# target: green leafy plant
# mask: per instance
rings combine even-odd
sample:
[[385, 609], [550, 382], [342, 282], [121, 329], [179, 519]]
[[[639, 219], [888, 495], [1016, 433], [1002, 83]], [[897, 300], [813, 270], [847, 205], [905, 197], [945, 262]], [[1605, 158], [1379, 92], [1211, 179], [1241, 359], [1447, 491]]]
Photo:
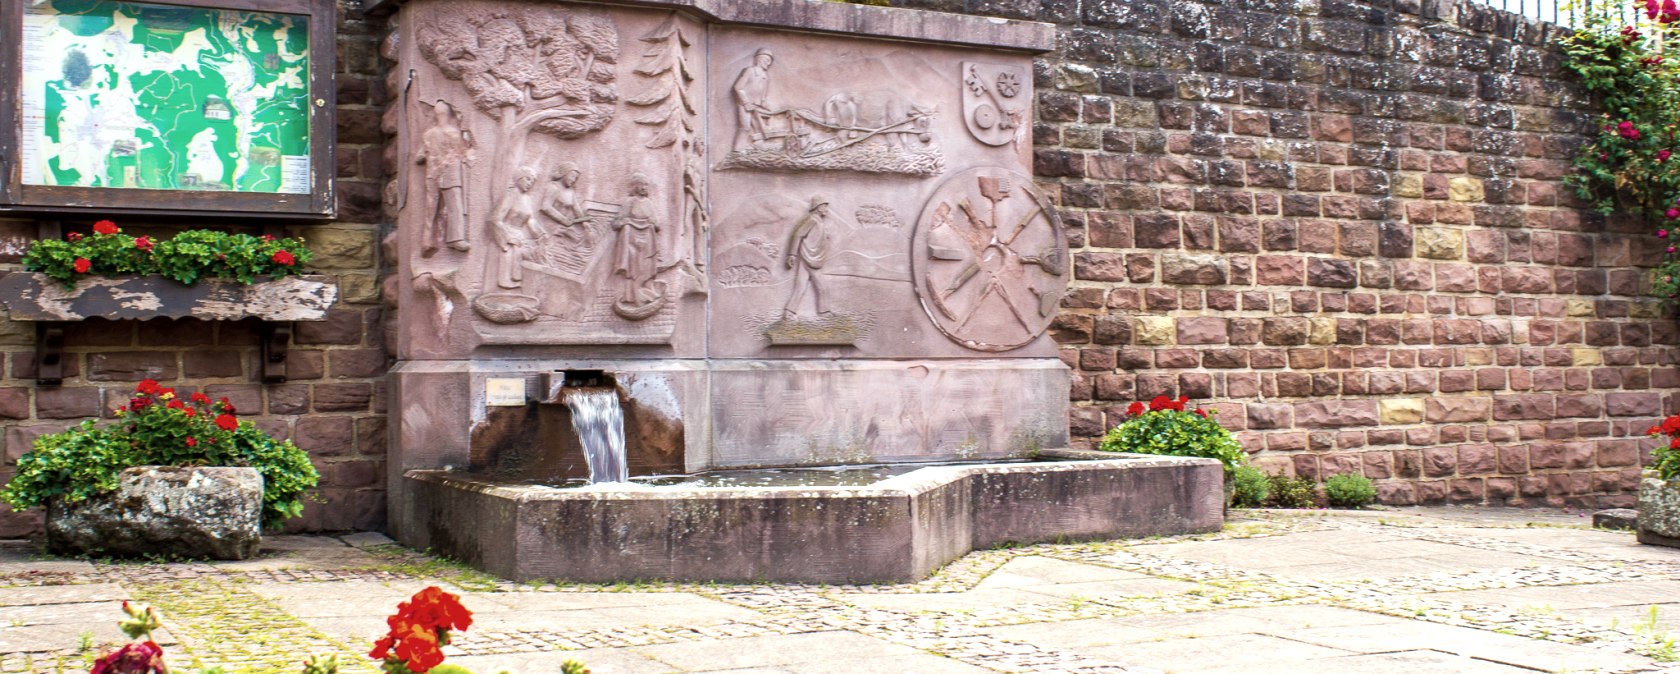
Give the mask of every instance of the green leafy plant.
[[91, 236], [72, 231], [64, 240], [41, 240], [33, 243], [22, 259], [27, 270], [41, 273], [72, 287], [83, 277], [95, 275], [159, 275], [190, 285], [204, 278], [224, 278], [250, 284], [259, 276], [281, 277], [301, 273], [301, 267], [311, 259], [311, 254], [301, 239], [199, 230], [182, 232], [167, 240], [155, 241], [147, 236], [134, 237], [124, 234], [111, 220], [95, 223]]
[[1246, 464], [1247, 455], [1232, 434], [1215, 421], [1212, 414], [1199, 408], [1187, 410], [1188, 396], [1174, 400], [1160, 395], [1146, 407], [1142, 402], [1134, 402], [1128, 407], [1126, 420], [1108, 432], [1097, 448], [1103, 451], [1213, 458], [1220, 461], [1228, 473], [1238, 466]]
[[1280, 473], [1268, 475], [1270, 491], [1268, 506], [1280, 508], [1317, 508], [1318, 493], [1317, 486], [1312, 480], [1302, 477], [1295, 477]]
[[1659, 424], [1651, 427], [1647, 434], [1656, 437], [1663, 436], [1668, 438], [1667, 444], [1658, 447], [1653, 453], [1653, 462], [1651, 468], [1655, 470], [1660, 478], [1667, 481], [1680, 480], [1680, 413], [1669, 417]]
[[41, 436], [18, 461], [16, 474], [0, 492], [0, 498], [15, 509], [39, 507], [56, 497], [73, 503], [117, 488], [119, 475], [126, 468], [147, 465], [194, 466], [245, 466], [257, 469], [264, 479], [263, 520], [271, 528], [301, 514], [303, 494], [316, 486], [319, 476], [305, 453], [290, 442], [274, 440], [250, 422], [238, 420], [236, 408], [225, 397], [214, 401], [201, 392], [184, 397], [150, 379], [140, 382], [128, 404], [118, 408], [116, 420], [101, 426], [91, 419], [66, 432]]
[[1251, 508], [1263, 506], [1270, 494], [1270, 483], [1265, 473], [1251, 466], [1244, 465], [1236, 468], [1230, 473], [1231, 481], [1232, 505]]
[[1339, 507], [1352, 508], [1362, 507], [1375, 501], [1376, 489], [1371, 480], [1361, 475], [1350, 473], [1331, 476], [1325, 481], [1323, 487], [1324, 493], [1330, 505]]
[[1601, 116], [1595, 137], [1579, 151], [1574, 161], [1576, 171], [1565, 179], [1567, 187], [1605, 216], [1621, 210], [1650, 226], [1665, 256], [1653, 272], [1653, 292], [1672, 304], [1680, 299], [1680, 258], [1672, 238], [1680, 235], [1680, 156], [1680, 131], [1675, 121], [1680, 112], [1680, 60], [1671, 55], [1680, 45], [1669, 26], [1680, 14], [1648, 1], [1644, 18], [1623, 26], [1620, 11], [1588, 12], [1584, 25], [1562, 40], [1568, 68], [1578, 75], [1582, 85], [1599, 103]]

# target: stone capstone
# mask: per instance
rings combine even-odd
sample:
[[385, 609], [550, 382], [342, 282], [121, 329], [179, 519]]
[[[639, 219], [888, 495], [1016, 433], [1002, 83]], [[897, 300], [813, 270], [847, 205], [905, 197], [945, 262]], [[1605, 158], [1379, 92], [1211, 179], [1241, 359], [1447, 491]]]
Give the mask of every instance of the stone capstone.
[[117, 490], [74, 503], [50, 502], [46, 519], [47, 545], [54, 553], [129, 556], [152, 556], [238, 560], [252, 557], [260, 550], [263, 479], [256, 469], [233, 467], [174, 467], [145, 466], [126, 469], [120, 476]]
[[1680, 480], [1665, 481], [1657, 478], [1654, 472], [1647, 472], [1642, 480], [1638, 501], [1638, 540], [1642, 543], [1680, 548]]
[[1593, 514], [1593, 526], [1596, 528], [1618, 530], [1636, 530], [1638, 511], [1633, 509], [1622, 508], [1599, 510]]

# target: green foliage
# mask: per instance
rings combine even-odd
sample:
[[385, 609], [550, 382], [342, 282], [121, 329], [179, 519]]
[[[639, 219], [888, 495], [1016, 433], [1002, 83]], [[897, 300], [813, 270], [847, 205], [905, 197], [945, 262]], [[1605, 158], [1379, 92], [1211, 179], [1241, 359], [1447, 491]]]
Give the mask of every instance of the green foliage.
[[1651, 467], [1656, 471], [1661, 479], [1669, 481], [1680, 480], [1680, 449], [1676, 449], [1669, 446], [1664, 446], [1657, 448], [1653, 454], [1653, 463]]
[[1662, 480], [1680, 480], [1680, 413], [1667, 418], [1659, 424], [1651, 427], [1646, 434], [1655, 437], [1663, 437], [1668, 440], [1653, 452], [1653, 462], [1651, 466]]
[[1242, 465], [1231, 471], [1232, 491], [1232, 504], [1239, 507], [1255, 508], [1264, 505], [1270, 493], [1270, 484], [1266, 474], [1253, 466]]
[[[311, 254], [301, 239], [265, 237], [205, 230], [190, 230], [163, 241], [127, 235], [107, 221], [102, 221], [93, 234], [70, 233], [65, 240], [41, 240], [33, 243], [22, 259], [27, 270], [41, 273], [72, 287], [82, 277], [100, 275], [160, 275], [190, 286], [203, 278], [224, 278], [250, 284], [259, 276], [281, 277], [301, 273], [302, 266], [310, 260]], [[78, 262], [84, 265], [84, 270], [78, 271]]]
[[1323, 488], [1326, 498], [1331, 505], [1339, 507], [1354, 508], [1362, 507], [1373, 502], [1376, 497], [1376, 489], [1371, 480], [1361, 475], [1349, 473], [1332, 476], [1325, 481]]
[[1268, 475], [1270, 491], [1268, 506], [1280, 508], [1313, 508], [1317, 506], [1317, 487], [1312, 480], [1302, 477], [1294, 477], [1281, 473]]
[[1159, 409], [1135, 414], [1108, 432], [1097, 448], [1103, 451], [1213, 458], [1220, 461], [1228, 472], [1238, 466], [1246, 464], [1246, 454], [1232, 434], [1215, 421], [1212, 414], [1201, 410]]
[[100, 428], [92, 419], [69, 431], [38, 437], [31, 451], [19, 458], [16, 475], [0, 491], [0, 499], [17, 509], [43, 506], [55, 496], [72, 503], [117, 488], [119, 472], [129, 467], [151, 465], [182, 466], [232, 466], [256, 468], [264, 478], [263, 521], [271, 529], [301, 514], [303, 494], [316, 486], [319, 476], [305, 453], [288, 441], [276, 441], [247, 421], [237, 420], [235, 407], [224, 398], [214, 401], [198, 392], [182, 400], [170, 389], [150, 380], [142, 381], [129, 403], [118, 409], [118, 419]]
[[1671, 231], [1680, 226], [1680, 155], [1680, 133], [1675, 120], [1680, 114], [1680, 60], [1670, 56], [1680, 44], [1669, 25], [1652, 21], [1635, 21], [1636, 25], [1621, 26], [1619, 14], [1589, 16], [1586, 24], [1563, 40], [1567, 68], [1577, 73], [1584, 88], [1599, 101], [1601, 116], [1591, 142], [1582, 147], [1574, 161], [1576, 171], [1566, 178], [1566, 186], [1605, 216], [1623, 210], [1654, 230], [1657, 238], [1649, 244], [1663, 248], [1667, 253], [1653, 272], [1653, 292], [1673, 304], [1680, 296], [1680, 259], [1673, 241], [1680, 233]]

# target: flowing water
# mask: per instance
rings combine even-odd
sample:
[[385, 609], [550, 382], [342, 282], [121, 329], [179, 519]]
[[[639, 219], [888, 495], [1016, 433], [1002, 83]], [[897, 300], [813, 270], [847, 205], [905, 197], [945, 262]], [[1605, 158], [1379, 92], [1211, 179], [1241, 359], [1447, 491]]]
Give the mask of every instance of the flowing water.
[[568, 388], [563, 393], [565, 403], [571, 413], [573, 427], [579, 438], [589, 466], [591, 484], [628, 482], [628, 469], [626, 453], [623, 414], [616, 389], [608, 387]]

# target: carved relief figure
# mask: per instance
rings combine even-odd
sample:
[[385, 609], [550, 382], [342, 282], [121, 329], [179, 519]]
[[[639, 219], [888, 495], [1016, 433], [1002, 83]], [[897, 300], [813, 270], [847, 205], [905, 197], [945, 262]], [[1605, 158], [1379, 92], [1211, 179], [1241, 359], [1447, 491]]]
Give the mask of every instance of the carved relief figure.
[[516, 185], [518, 192], [505, 195], [495, 207], [491, 227], [501, 249], [496, 264], [499, 287], [518, 287], [521, 277], [519, 259], [537, 231], [534, 201], [530, 193], [536, 179], [534, 171], [527, 179], [526, 150], [531, 133], [542, 133], [563, 139], [577, 138], [604, 129], [614, 118], [618, 94], [614, 86], [619, 51], [617, 30], [611, 20], [579, 12], [566, 12], [547, 6], [475, 7], [449, 12], [446, 17], [421, 25], [416, 33], [419, 51], [445, 78], [461, 82], [477, 110], [497, 121], [499, 128], [490, 185]]
[[456, 251], [470, 251], [470, 244], [467, 240], [465, 181], [466, 165], [473, 160], [471, 135], [462, 130], [454, 108], [442, 99], [433, 104], [435, 123], [422, 136], [422, 147], [415, 159], [416, 164], [425, 165], [426, 191], [426, 219], [423, 224], [422, 255], [429, 258], [444, 244]]
[[830, 247], [828, 218], [830, 207], [830, 201], [822, 196], [812, 197], [809, 209], [795, 224], [786, 247], [785, 266], [794, 270], [794, 281], [793, 290], [787, 303], [784, 307], [784, 317], [793, 319], [798, 313], [804, 296], [808, 290], [811, 295], [815, 311], [818, 316], [828, 316], [831, 312], [824, 310], [819, 272], [828, 258]]
[[710, 225], [705, 193], [706, 183], [704, 165], [705, 143], [695, 140], [685, 160], [682, 180], [683, 206], [682, 237], [689, 241], [686, 254], [697, 275], [703, 277], [705, 267], [704, 240]]
[[582, 172], [574, 162], [562, 162], [550, 173], [550, 179], [539, 200], [540, 211], [554, 226], [546, 229], [547, 233], [572, 246], [593, 246], [595, 239], [595, 233], [592, 228], [591, 217], [586, 211], [577, 187]]
[[614, 310], [623, 318], [638, 320], [654, 315], [665, 301], [663, 284], [652, 281], [657, 272], [658, 247], [657, 240], [662, 228], [656, 213], [657, 206], [651, 197], [651, 182], [645, 174], [637, 173], [630, 180], [630, 196], [612, 226], [618, 232], [614, 256], [614, 273], [624, 279], [624, 295], [614, 304]]
[[531, 192], [535, 185], [537, 173], [527, 166], [519, 169], [513, 186], [503, 198], [492, 218], [492, 232], [500, 252], [495, 263], [498, 287], [509, 289], [520, 288], [523, 280], [522, 261], [529, 256], [531, 246], [544, 236], [537, 222], [537, 208]]
[[774, 56], [766, 49], [759, 49], [754, 55], [752, 64], [742, 70], [732, 86], [731, 91], [737, 106], [737, 118], [738, 124], [733, 148], [738, 151], [747, 150], [754, 144], [767, 140], [766, 129], [769, 115], [774, 114], [768, 103], [770, 77], [769, 72], [774, 63]]
[[761, 48], [754, 54], [751, 64], [739, 72], [730, 90], [736, 109], [736, 126], [731, 153], [718, 165], [720, 169], [751, 169], [789, 171], [834, 170], [928, 176], [944, 172], [944, 157], [933, 144], [932, 123], [936, 109], [911, 102], [895, 90], [837, 92], [811, 108], [772, 104], [770, 71], [776, 60], [770, 52]]
[[653, 134], [644, 146], [653, 149], [676, 147], [682, 151], [683, 170], [681, 181], [682, 214], [672, 240], [660, 241], [667, 259], [660, 261], [660, 272], [677, 266], [694, 279], [689, 292], [705, 293], [703, 238], [708, 218], [705, 194], [704, 144], [695, 137], [697, 110], [690, 90], [694, 79], [687, 50], [692, 43], [675, 14], [639, 40], [648, 45], [634, 71], [643, 86], [626, 100], [628, 104], [649, 108], [649, 113], [636, 119], [637, 124], [651, 127]]
[[937, 191], [925, 209], [912, 246], [916, 291], [934, 324], [952, 340], [978, 351], [1002, 351], [1022, 347], [1043, 334], [1048, 328], [1067, 285], [1068, 260], [1065, 236], [1047, 198], [1032, 185], [1030, 178], [1001, 169], [976, 169], [951, 179]]

